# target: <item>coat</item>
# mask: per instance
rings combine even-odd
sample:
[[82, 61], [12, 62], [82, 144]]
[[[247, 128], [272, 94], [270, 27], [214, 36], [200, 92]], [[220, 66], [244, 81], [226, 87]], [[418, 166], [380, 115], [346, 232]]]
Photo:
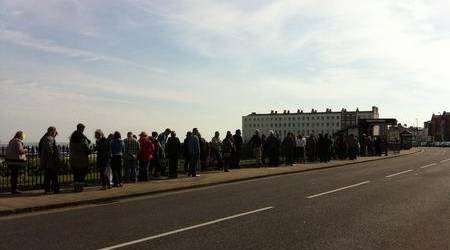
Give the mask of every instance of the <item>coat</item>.
[[167, 141], [165, 149], [166, 150], [166, 154], [168, 158], [178, 158], [181, 152], [181, 144], [180, 140], [176, 137], [170, 137]]
[[100, 138], [96, 143], [95, 149], [97, 153], [97, 166], [100, 168], [106, 167], [108, 164], [110, 160], [111, 156], [111, 151], [110, 142], [105, 138]]
[[48, 135], [44, 135], [41, 139], [39, 143], [39, 147], [40, 167], [43, 169], [57, 170], [58, 166], [60, 162], [59, 152], [54, 138]]
[[153, 159], [155, 157], [156, 149], [149, 137], [143, 137], [139, 139], [140, 149], [138, 156], [138, 160], [143, 161], [149, 161]]
[[89, 155], [91, 151], [89, 146], [90, 142], [83, 134], [77, 131], [75, 131], [72, 135], [70, 141], [70, 155], [69, 162], [72, 168], [75, 169], [87, 169], [89, 166]]

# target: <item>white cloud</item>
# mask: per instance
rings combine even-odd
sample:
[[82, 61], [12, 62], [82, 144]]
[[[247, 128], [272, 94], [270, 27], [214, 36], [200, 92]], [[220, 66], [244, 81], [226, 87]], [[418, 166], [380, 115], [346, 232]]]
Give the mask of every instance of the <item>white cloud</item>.
[[150, 67], [139, 64], [132, 61], [112, 56], [106, 56], [96, 53], [89, 51], [59, 45], [51, 41], [42, 39], [35, 38], [25, 33], [19, 31], [15, 31], [6, 29], [0, 29], [0, 41], [6, 42], [25, 47], [45, 52], [62, 55], [70, 58], [74, 58], [83, 60], [88, 62], [91, 61], [105, 61], [103, 62], [118, 64], [130, 66], [139, 69], [149, 71], [155, 73], [168, 73], [163, 69]]

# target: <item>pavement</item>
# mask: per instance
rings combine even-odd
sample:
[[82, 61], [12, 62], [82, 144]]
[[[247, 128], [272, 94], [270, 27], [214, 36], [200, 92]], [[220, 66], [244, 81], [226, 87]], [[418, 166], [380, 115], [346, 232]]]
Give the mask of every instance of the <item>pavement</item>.
[[186, 190], [118, 200], [111, 203], [17, 215], [0, 218], [0, 249], [217, 249], [450, 249], [450, 219], [450, 148], [426, 148], [422, 152], [394, 158], [352, 164], [345, 167], [293, 173]]
[[6, 216], [14, 214], [26, 213], [75, 206], [113, 202], [121, 199], [161, 193], [190, 189], [235, 182], [272, 176], [282, 175], [308, 171], [347, 166], [354, 164], [404, 156], [421, 152], [421, 149], [415, 148], [414, 149], [403, 151], [399, 154], [392, 154], [388, 156], [376, 157], [361, 157], [354, 161], [347, 160], [343, 161], [332, 161], [328, 163], [298, 164], [291, 167], [284, 166], [269, 168], [245, 168], [232, 170], [228, 173], [218, 172], [209, 172], [201, 173], [200, 177], [192, 178], [185, 176], [175, 179], [170, 179], [154, 180], [144, 183], [126, 184], [121, 188], [115, 188], [108, 190], [102, 190], [98, 187], [87, 188], [84, 193], [74, 193], [70, 190], [65, 190], [60, 194], [44, 195], [42, 190], [38, 191], [25, 192], [19, 195], [0, 194], [0, 216]]

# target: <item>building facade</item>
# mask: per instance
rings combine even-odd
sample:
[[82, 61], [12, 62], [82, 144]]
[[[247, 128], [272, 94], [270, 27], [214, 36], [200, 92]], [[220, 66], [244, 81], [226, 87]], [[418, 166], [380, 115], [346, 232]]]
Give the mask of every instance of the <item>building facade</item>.
[[359, 119], [379, 119], [379, 113], [378, 108], [374, 106], [371, 111], [361, 111], [357, 109], [354, 111], [347, 111], [345, 108], [338, 112], [328, 109], [324, 112], [319, 112], [314, 109], [310, 112], [303, 112], [301, 109], [294, 113], [286, 110], [281, 113], [275, 111], [265, 114], [261, 114], [253, 113], [242, 117], [242, 127], [243, 137], [245, 141], [249, 140], [256, 130], [258, 130], [263, 134], [268, 135], [269, 131], [272, 130], [279, 134], [281, 138], [285, 137], [287, 133], [291, 132], [297, 134], [307, 135], [316, 134], [329, 134], [331, 135], [341, 130], [357, 126]]
[[441, 115], [437, 115], [433, 114], [429, 127], [429, 135], [436, 141], [450, 141], [450, 113], [444, 111]]

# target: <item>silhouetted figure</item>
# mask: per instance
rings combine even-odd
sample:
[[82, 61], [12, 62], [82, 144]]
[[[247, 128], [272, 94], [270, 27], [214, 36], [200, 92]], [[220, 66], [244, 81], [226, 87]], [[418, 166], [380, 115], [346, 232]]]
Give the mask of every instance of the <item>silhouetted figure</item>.
[[96, 130], [94, 135], [96, 139], [96, 144], [94, 150], [96, 151], [97, 155], [96, 163], [97, 167], [100, 173], [101, 184], [103, 189], [111, 188], [110, 177], [109, 178], [108, 168], [110, 168], [111, 154], [110, 141], [106, 138], [105, 137], [103, 131], [99, 129], [97, 130]]
[[168, 159], [169, 163], [169, 177], [172, 178], [177, 178], [178, 161], [181, 153], [181, 144], [179, 139], [174, 131], [171, 131], [171, 136], [168, 140], [166, 144], [166, 155]]
[[222, 143], [223, 149], [223, 156], [224, 162], [223, 164], [224, 172], [228, 172], [229, 170], [229, 168], [231, 168], [233, 164], [233, 154], [234, 154], [236, 150], [233, 140], [232, 135], [230, 131], [228, 131], [225, 138]]
[[243, 140], [241, 134], [241, 130], [237, 129], [239, 130], [236, 130], [234, 135], [233, 136], [233, 141], [236, 149], [234, 154], [233, 155], [233, 167], [236, 168], [240, 168], [240, 162], [242, 150]]
[[58, 149], [56, 145], [55, 138], [58, 134], [55, 127], [49, 127], [46, 134], [40, 139], [39, 146], [40, 167], [44, 170], [44, 189], [47, 194], [52, 191], [55, 193], [59, 193], [60, 189], [58, 179], [58, 169], [60, 161], [60, 155]]
[[73, 171], [74, 187], [75, 192], [82, 192], [85, 184], [85, 177], [87, 173], [89, 166], [89, 154], [91, 153], [90, 146], [90, 140], [83, 134], [85, 127], [82, 123], [77, 125], [77, 130], [73, 132], [70, 138], [70, 156], [69, 160]]

